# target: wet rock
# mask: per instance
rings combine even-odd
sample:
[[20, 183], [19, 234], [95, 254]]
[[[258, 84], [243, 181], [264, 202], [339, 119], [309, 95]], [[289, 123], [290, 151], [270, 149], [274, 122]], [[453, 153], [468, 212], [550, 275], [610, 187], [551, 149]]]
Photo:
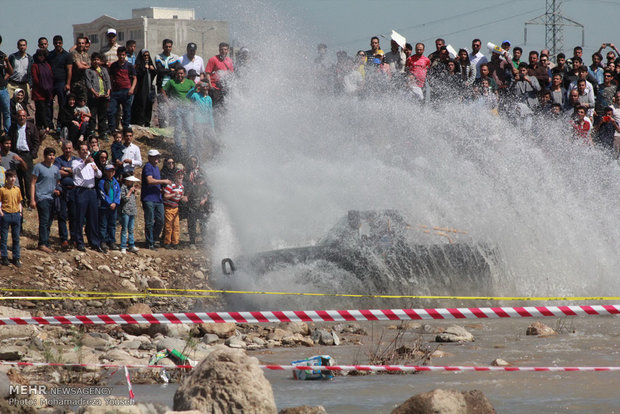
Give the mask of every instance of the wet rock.
[[238, 336], [234, 336], [227, 339], [226, 338], [225, 345], [226, 345], [231, 348], [244, 349], [248, 346], [247, 345], [246, 342], [241, 339], [242, 338]]
[[287, 408], [280, 410], [278, 414], [328, 414], [323, 406], [308, 406], [304, 405], [304, 406], [293, 407]]
[[462, 327], [454, 325], [449, 327], [442, 333], [436, 336], [435, 341], [438, 342], [473, 342], [474, 338], [472, 334]]
[[[4, 325], [0, 331], [0, 340], [3, 339], [29, 338], [37, 334], [38, 330], [34, 325]], [[29, 312], [4, 306], [0, 306], [0, 317], [30, 317], [31, 315]]]
[[494, 359], [491, 363], [492, 366], [511, 366], [512, 364], [500, 358]]
[[535, 322], [529, 325], [526, 331], [526, 335], [536, 335], [541, 337], [552, 336], [558, 334], [554, 330], [545, 324], [540, 322]]
[[187, 410], [196, 409], [202, 412], [215, 414], [237, 412], [241, 413], [246, 412], [273, 414], [277, 412], [272, 389], [263, 372], [256, 358], [249, 357], [242, 351], [218, 345], [208, 357], [192, 370], [192, 374], [184, 379], [175, 394], [173, 410]]
[[482, 392], [478, 390], [474, 390], [461, 392], [454, 390], [449, 390], [437, 389], [426, 393], [414, 395], [402, 404], [393, 410], [392, 414], [463, 414], [473, 413], [480, 414], [495, 414], [496, 412], [490, 402]]
[[219, 338], [217, 335], [213, 334], [205, 334], [201, 340], [203, 343], [207, 344], [211, 344], [216, 342], [220, 339]]
[[234, 335], [237, 329], [236, 323], [201, 323], [201, 329], [205, 333], [209, 333], [214, 334], [221, 338], [227, 338]]

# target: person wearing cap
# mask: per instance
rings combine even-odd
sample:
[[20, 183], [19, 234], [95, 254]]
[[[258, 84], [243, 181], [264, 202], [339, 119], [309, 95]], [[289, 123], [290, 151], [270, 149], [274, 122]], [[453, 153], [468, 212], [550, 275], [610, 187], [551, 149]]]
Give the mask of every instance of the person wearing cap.
[[87, 219], [87, 235], [90, 246], [96, 251], [101, 252], [105, 252], [101, 245], [99, 232], [98, 201], [96, 186], [96, 179], [101, 178], [102, 174], [101, 170], [97, 167], [92, 156], [89, 151], [87, 143], [83, 142], [79, 144], [78, 159], [73, 161], [71, 167], [73, 174], [73, 179], [75, 186], [75, 198], [77, 223], [75, 225], [77, 249], [83, 252], [85, 251], [85, 245], [83, 236], [84, 220]]
[[137, 183], [141, 181], [134, 176], [128, 173], [123, 174], [121, 189], [120, 219], [121, 225], [121, 253], [125, 254], [128, 250], [133, 253], [137, 253], [139, 250], [135, 245], [134, 232], [135, 218], [137, 214], [136, 195], [138, 191]]
[[101, 48], [99, 53], [102, 55], [102, 61], [109, 69], [112, 64], [118, 60], [117, 51], [120, 45], [116, 42], [117, 38], [117, 31], [113, 28], [109, 28], [106, 33], [107, 44]]
[[203, 60], [201, 56], [196, 55], [197, 45], [193, 42], [187, 44], [187, 53], [181, 57], [181, 64], [185, 69], [189, 77], [189, 71], [194, 70], [198, 76], [202, 76], [205, 70], [205, 65]]
[[48, 147], [44, 149], [44, 158], [43, 162], [36, 164], [34, 168], [30, 184], [30, 208], [37, 208], [39, 222], [38, 249], [46, 253], [51, 253], [49, 238], [51, 226], [54, 215], [54, 198], [60, 196], [60, 192], [58, 188], [61, 177], [58, 167], [54, 164], [56, 152], [54, 148]]
[[143, 208], [145, 227], [145, 237], [148, 249], [156, 250], [156, 240], [159, 240], [164, 222], [164, 212], [161, 186], [170, 184], [172, 182], [167, 179], [161, 179], [160, 171], [157, 165], [161, 155], [159, 151], [155, 149], [148, 150], [148, 161], [142, 170], [142, 186], [141, 199]]
[[104, 178], [99, 181], [97, 186], [99, 195], [99, 225], [102, 250], [119, 250], [115, 243], [116, 237], [116, 229], [117, 213], [121, 200], [121, 189], [118, 181], [114, 178], [115, 172], [114, 165], [108, 164], [104, 166]]

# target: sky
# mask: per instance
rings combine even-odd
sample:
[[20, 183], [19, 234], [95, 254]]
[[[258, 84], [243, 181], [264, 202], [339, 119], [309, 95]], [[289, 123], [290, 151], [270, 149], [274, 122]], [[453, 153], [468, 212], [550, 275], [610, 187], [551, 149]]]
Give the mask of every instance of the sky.
[[[420, 41], [427, 43], [427, 53], [433, 50], [433, 39], [442, 37], [456, 48], [469, 46], [473, 38], [480, 37], [484, 45], [488, 42], [499, 43], [507, 39], [526, 50], [540, 50], [544, 45], [544, 26], [529, 26], [527, 43], [524, 45], [524, 22], [545, 13], [545, 0], [415, 0], [255, 0], [251, 1], [189, 0], [55, 0], [51, 1], [31, 0], [10, 1], [0, 0], [4, 3], [0, 24], [0, 34], [4, 39], [0, 48], [7, 53], [15, 52], [16, 41], [22, 37], [27, 39], [32, 50], [40, 36], [51, 37], [56, 34], [64, 35], [66, 45], [72, 36], [72, 24], [89, 22], [105, 14], [122, 19], [131, 17], [131, 9], [153, 6], [194, 8], [198, 18], [230, 21], [233, 40], [240, 45], [261, 48], [260, 39], [255, 39], [244, 30], [249, 14], [241, 12], [253, 8], [272, 9], [279, 19], [286, 19], [310, 46], [325, 42], [332, 52], [343, 49], [351, 53], [369, 47], [369, 38], [374, 35], [386, 36], [382, 44], [387, 50], [389, 34], [392, 29], [399, 31], [412, 43]], [[590, 56], [604, 42], [619, 43], [615, 21], [620, 14], [620, 0], [588, 0], [587, 4], [580, 0], [565, 0], [562, 6], [562, 14], [586, 26], [584, 56]], [[564, 51], [568, 55], [574, 45], [581, 45], [581, 29], [567, 26], [564, 30]], [[24, 9], [28, 12], [29, 20], [37, 24], [24, 24]], [[277, 25], [277, 20], [264, 23]]]

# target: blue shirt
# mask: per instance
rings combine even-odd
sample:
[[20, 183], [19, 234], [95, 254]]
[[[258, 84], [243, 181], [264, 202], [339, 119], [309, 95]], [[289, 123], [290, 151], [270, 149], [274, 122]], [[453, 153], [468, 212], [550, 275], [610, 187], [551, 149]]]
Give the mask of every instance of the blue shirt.
[[209, 95], [203, 96], [199, 93], [192, 89], [188, 94], [188, 98], [193, 102], [197, 103], [198, 110], [194, 112], [194, 122], [201, 124], [209, 124], [212, 130], [214, 128], [214, 124], [212, 106], [212, 99]]
[[59, 170], [57, 166], [52, 164], [49, 168], [44, 163], [39, 163], [34, 166], [32, 174], [37, 177], [35, 188], [35, 197], [36, 201], [47, 200], [53, 200], [53, 191], [55, 190], [57, 182], [61, 178]]
[[148, 201], [158, 203], [162, 203], [162, 199], [161, 188], [160, 184], [156, 184], [150, 185], [147, 182], [147, 177], [150, 176], [154, 179], [160, 180], [160, 171], [158, 167], [148, 162], [144, 167], [142, 171], [142, 184], [141, 201]]
[[[64, 167], [72, 168], [72, 164], [74, 160], [78, 160], [78, 157], [72, 156], [68, 161], [64, 159], [64, 154], [63, 156], [55, 158], [54, 165], [58, 167], [59, 170]], [[73, 177], [71, 176], [62, 177], [60, 182], [63, 187], [70, 186], [74, 185]]]

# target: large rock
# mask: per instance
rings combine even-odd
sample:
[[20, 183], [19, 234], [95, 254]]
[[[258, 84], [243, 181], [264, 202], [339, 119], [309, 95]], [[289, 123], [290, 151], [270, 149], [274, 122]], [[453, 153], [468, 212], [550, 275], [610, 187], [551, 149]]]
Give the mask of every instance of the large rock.
[[[0, 340], [9, 338], [14, 339], [18, 338], [33, 337], [37, 332], [35, 325], [5, 325], [0, 328]], [[29, 312], [8, 307], [0, 306], [0, 317], [32, 317]]]
[[175, 393], [173, 409], [178, 411], [196, 409], [202, 412], [215, 414], [228, 413], [263, 413], [268, 414], [277, 412], [272, 389], [263, 372], [256, 358], [248, 357], [243, 351], [229, 348], [222, 345], [216, 345], [208, 357], [195, 367], [191, 375], [184, 380]]
[[436, 336], [435, 342], [473, 342], [474, 338], [472, 334], [462, 327], [454, 325], [449, 327], [443, 332]]
[[539, 322], [534, 322], [528, 327], [526, 331], [526, 335], [536, 335], [541, 337], [552, 336], [558, 334], [552, 328], [543, 323]]
[[393, 410], [391, 414], [494, 414], [496, 412], [490, 402], [482, 392], [478, 390], [463, 391], [437, 389], [426, 393], [415, 395]]
[[232, 323], [202, 323], [201, 328], [205, 334], [209, 333], [218, 335], [218, 337], [222, 338], [226, 338], [234, 336], [237, 328], [236, 324], [231, 322]]
[[[125, 324], [121, 325], [121, 329], [129, 334], [138, 336], [139, 335], [150, 333], [151, 328], [151, 324]], [[142, 303], [137, 303], [129, 306], [126, 310], [125, 314], [151, 314], [153, 313], [149, 305]], [[164, 330], [158, 323], [157, 328]]]

